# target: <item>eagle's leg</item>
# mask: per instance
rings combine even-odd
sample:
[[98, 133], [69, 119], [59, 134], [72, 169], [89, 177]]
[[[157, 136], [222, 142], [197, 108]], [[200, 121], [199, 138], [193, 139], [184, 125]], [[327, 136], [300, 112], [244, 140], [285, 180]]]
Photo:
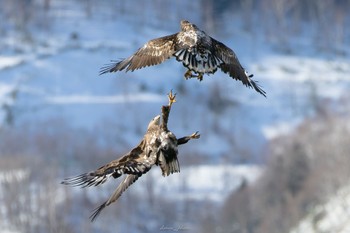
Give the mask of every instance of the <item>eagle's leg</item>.
[[188, 136], [183, 137], [178, 139], [177, 141], [178, 145], [184, 144], [188, 142], [188, 141], [192, 139], [196, 139], [200, 138], [200, 135], [198, 131]]
[[204, 80], [203, 79], [203, 73], [201, 73], [193, 74], [191, 70], [187, 70], [187, 71], [184, 75], [184, 76], [186, 80], [192, 78], [196, 78], [200, 81]]
[[161, 126], [162, 130], [167, 131], [168, 131], [167, 125], [170, 112], [172, 104], [176, 102], [176, 92], [174, 95], [172, 92], [172, 90], [171, 90], [168, 95], [169, 104], [166, 106], [162, 106], [162, 122]]
[[185, 74], [184, 75], [184, 76], [186, 80], [192, 78], [197, 78], [201, 80], [202, 80], [203, 76], [202, 74], [197, 75], [192, 73], [192, 72], [191, 70], [187, 70]]

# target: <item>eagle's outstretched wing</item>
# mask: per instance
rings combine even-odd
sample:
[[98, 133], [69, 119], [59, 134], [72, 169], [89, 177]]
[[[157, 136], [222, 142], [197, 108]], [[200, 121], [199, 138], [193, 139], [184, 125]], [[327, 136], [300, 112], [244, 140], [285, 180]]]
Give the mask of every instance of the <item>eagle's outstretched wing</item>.
[[213, 51], [212, 51], [219, 59], [223, 61], [223, 62], [220, 66], [220, 67], [222, 71], [229, 74], [229, 76], [237, 80], [239, 80], [246, 86], [254, 89], [259, 93], [266, 97], [266, 92], [253, 80], [250, 78], [254, 76], [252, 75], [248, 75], [245, 70], [240, 63], [236, 55], [232, 50], [222, 43], [212, 38], [213, 47]]
[[138, 146], [128, 153], [119, 159], [113, 161], [101, 167], [95, 171], [88, 172], [75, 177], [65, 179], [65, 180], [60, 183], [67, 185], [85, 187], [96, 186], [102, 184], [110, 177], [118, 178], [123, 174], [129, 174], [140, 175], [144, 174], [149, 171], [156, 161], [156, 158], [153, 156], [148, 157], [144, 155], [144, 150], [142, 147], [143, 143], [141, 142], [139, 146]]
[[142, 174], [140, 175], [127, 175], [123, 181], [122, 181], [114, 192], [107, 201], [95, 209], [90, 217], [91, 221], [94, 221], [96, 218], [105, 207], [106, 207], [117, 200], [127, 188], [135, 182]]
[[143, 47], [139, 48], [137, 52], [131, 56], [125, 59], [120, 61], [114, 62], [101, 68], [100, 73], [101, 74], [112, 72], [121, 71], [125, 69], [128, 71], [133, 71], [145, 67], [150, 66], [157, 65], [163, 62], [171, 57], [175, 51], [175, 47], [176, 33], [171, 35], [162, 37], [151, 40], [144, 45]]

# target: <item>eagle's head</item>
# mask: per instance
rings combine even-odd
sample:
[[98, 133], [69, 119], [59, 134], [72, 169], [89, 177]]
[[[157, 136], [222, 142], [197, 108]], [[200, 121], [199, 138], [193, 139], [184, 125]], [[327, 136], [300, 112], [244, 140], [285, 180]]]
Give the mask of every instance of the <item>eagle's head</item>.
[[149, 122], [147, 130], [148, 131], [158, 128], [160, 124], [160, 115], [158, 115], [155, 117]]
[[186, 20], [181, 20], [180, 24], [181, 26], [181, 30], [183, 31], [194, 30], [198, 30], [198, 27], [194, 24], [193, 24]]

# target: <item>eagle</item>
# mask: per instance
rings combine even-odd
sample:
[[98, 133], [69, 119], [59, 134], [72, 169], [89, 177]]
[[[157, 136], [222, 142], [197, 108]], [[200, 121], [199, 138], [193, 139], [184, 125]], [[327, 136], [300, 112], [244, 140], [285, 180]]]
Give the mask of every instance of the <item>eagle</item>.
[[185, 79], [196, 78], [202, 82], [204, 74], [214, 74], [218, 68], [234, 79], [239, 80], [246, 86], [252, 88], [259, 93], [266, 97], [266, 92], [258, 85], [256, 81], [252, 80], [253, 75], [248, 75], [247, 71], [242, 66], [233, 50], [211, 37], [201, 30], [195, 25], [186, 20], [180, 21], [181, 31], [177, 33], [170, 35], [150, 40], [129, 57], [118, 61], [112, 61], [112, 63], [105, 66], [100, 69], [100, 75], [105, 73], [121, 71], [125, 69], [127, 71], [132, 71], [149, 66], [157, 65], [174, 56], [177, 61], [181, 62], [188, 69], [184, 75]]
[[147, 130], [143, 138], [139, 144], [129, 152], [118, 159], [112, 161], [107, 164], [102, 166], [96, 170], [85, 173], [74, 177], [64, 179], [61, 183], [65, 185], [78, 186], [84, 187], [97, 186], [106, 182], [109, 177], [118, 178], [123, 175], [126, 175], [124, 179], [115, 190], [108, 200], [95, 209], [90, 217], [93, 222], [103, 209], [117, 200], [128, 187], [134, 183], [137, 179], [150, 170], [153, 165], [156, 165], [160, 167], [163, 176], [167, 176], [171, 174], [180, 172], [180, 165], [177, 157], [178, 153], [178, 146], [186, 143], [192, 139], [198, 139], [200, 135], [198, 131], [188, 136], [177, 138], [167, 127], [170, 110], [173, 103], [176, 102], [176, 94], [168, 93], [169, 104], [166, 106], [162, 106], [162, 118], [159, 114], [151, 120], [148, 125]]

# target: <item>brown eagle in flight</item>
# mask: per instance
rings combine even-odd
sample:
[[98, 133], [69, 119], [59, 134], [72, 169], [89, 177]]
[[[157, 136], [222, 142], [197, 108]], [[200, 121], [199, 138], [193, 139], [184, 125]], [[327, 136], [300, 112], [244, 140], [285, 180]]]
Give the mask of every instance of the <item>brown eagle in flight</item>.
[[171, 91], [168, 96], [169, 100], [169, 104], [166, 106], [162, 106], [162, 122], [160, 114], [151, 120], [148, 126], [147, 131], [139, 145], [120, 158], [112, 161], [94, 171], [88, 172], [75, 177], [65, 179], [61, 184], [85, 187], [96, 186], [104, 183], [109, 177], [117, 178], [125, 174], [126, 176], [107, 201], [95, 209], [90, 218], [92, 222], [105, 207], [116, 201], [128, 187], [134, 183], [137, 179], [150, 170], [153, 165], [159, 165], [163, 176], [167, 176], [170, 174], [180, 172], [180, 167], [177, 156], [178, 152], [178, 145], [184, 144], [193, 139], [197, 139], [201, 136], [196, 132], [191, 135], [180, 138], [178, 138], [169, 130], [167, 126], [171, 106], [176, 100]]
[[197, 77], [201, 82], [204, 74], [214, 74], [219, 67], [224, 73], [228, 73], [230, 77], [240, 81], [246, 86], [254, 89], [259, 93], [266, 97], [266, 92], [258, 85], [256, 81], [252, 80], [253, 75], [249, 75], [240, 63], [236, 55], [232, 50], [222, 43], [214, 39], [201, 30], [196, 25], [182, 19], [181, 24], [181, 32], [151, 40], [142, 47], [137, 50], [133, 55], [120, 61], [113, 61], [112, 63], [101, 68], [100, 74], [125, 70], [132, 71], [149, 66], [157, 65], [163, 62], [173, 56], [188, 69], [184, 75], [186, 79]]

